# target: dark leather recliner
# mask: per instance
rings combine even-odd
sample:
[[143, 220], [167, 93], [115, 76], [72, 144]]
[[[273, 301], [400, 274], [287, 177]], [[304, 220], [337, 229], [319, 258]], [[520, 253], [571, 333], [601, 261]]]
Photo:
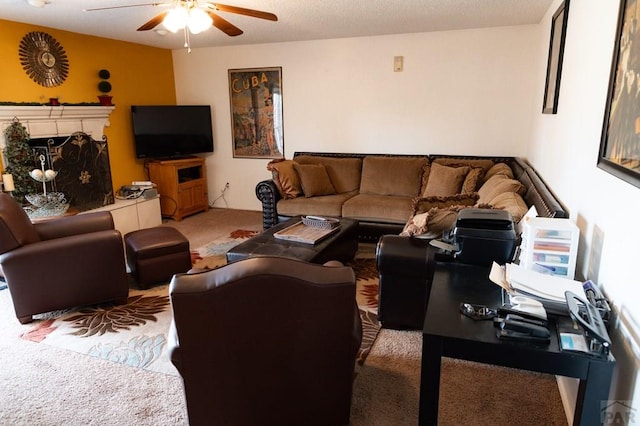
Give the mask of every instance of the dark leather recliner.
[[352, 385], [356, 355], [361, 342], [362, 330], [355, 298], [355, 276], [351, 267], [319, 265], [291, 259], [274, 257], [256, 257], [237, 261], [215, 270], [188, 274], [175, 274], [169, 286], [174, 317], [169, 340], [171, 359], [183, 378], [189, 422], [193, 425], [336, 425], [349, 423]]
[[380, 238], [376, 247], [376, 257], [379, 274], [379, 295], [378, 318], [382, 327], [393, 329], [402, 329], [421, 330], [423, 326], [434, 269], [434, 251], [429, 245], [429, 240], [392, 235], [385, 235]]
[[115, 228], [110, 212], [97, 212], [59, 218], [33, 224], [25, 212], [9, 194], [3, 192], [0, 196], [0, 264], [11, 295], [16, 315], [19, 321], [24, 324], [32, 321], [32, 315], [78, 306], [111, 302], [122, 304], [127, 302], [129, 286], [125, 263], [124, 250], [120, 233]]

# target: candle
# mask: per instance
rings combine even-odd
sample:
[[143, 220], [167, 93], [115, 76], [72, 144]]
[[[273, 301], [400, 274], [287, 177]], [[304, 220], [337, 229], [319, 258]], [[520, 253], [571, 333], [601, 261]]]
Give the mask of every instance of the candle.
[[16, 190], [15, 189], [13, 177], [11, 174], [3, 174], [2, 176], [2, 180], [4, 188], [4, 191], [8, 192]]

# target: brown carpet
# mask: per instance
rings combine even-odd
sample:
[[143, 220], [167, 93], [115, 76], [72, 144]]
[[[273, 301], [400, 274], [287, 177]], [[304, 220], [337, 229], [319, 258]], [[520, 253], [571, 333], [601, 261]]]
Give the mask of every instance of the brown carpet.
[[[25, 329], [17, 322], [9, 297], [0, 297], [0, 357], [3, 361], [0, 376], [2, 395], [0, 399], [0, 424], [15, 425], [55, 425], [72, 424], [95, 425], [186, 425], [186, 414], [180, 378], [117, 364], [62, 349], [23, 340], [16, 337]], [[439, 425], [460, 425], [486, 423], [493, 425], [566, 425], [557, 387], [553, 376], [445, 359], [443, 363]], [[354, 382], [351, 425], [417, 425], [422, 336], [420, 332], [381, 330], [364, 364]], [[245, 212], [221, 209], [213, 209], [178, 222], [168, 221], [164, 226], [175, 226], [190, 239], [192, 247], [199, 247], [236, 229], [262, 229], [260, 212]]]
[[[566, 418], [554, 376], [445, 358], [442, 365], [439, 425], [460, 425], [487, 422], [493, 425], [567, 425]], [[416, 425], [418, 418], [420, 367], [422, 348], [422, 334], [416, 331], [381, 330], [354, 383], [351, 425]], [[200, 234], [208, 226], [228, 232], [234, 229], [261, 229], [261, 213], [221, 209], [214, 209], [182, 222], [166, 222], [167, 226], [175, 226], [192, 240], [191, 231]], [[360, 276], [378, 274], [374, 264], [365, 261], [352, 264]], [[375, 257], [375, 245], [364, 245], [359, 250], [360, 257]], [[377, 307], [377, 294], [371, 294], [372, 301]]]

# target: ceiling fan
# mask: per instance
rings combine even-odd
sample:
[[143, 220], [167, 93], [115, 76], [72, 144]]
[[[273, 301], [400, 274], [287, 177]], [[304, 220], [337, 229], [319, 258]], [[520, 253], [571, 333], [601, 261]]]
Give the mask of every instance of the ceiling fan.
[[187, 37], [187, 29], [194, 34], [204, 31], [212, 25], [230, 36], [240, 36], [243, 31], [220, 16], [215, 12], [227, 12], [273, 21], [278, 21], [277, 15], [267, 12], [206, 1], [190, 0], [174, 0], [166, 3], [147, 3], [84, 9], [84, 11], [97, 11], [124, 8], [147, 6], [166, 7], [170, 9], [161, 12], [139, 27], [136, 31], [145, 31], [153, 29], [161, 23], [173, 33], [183, 28]]

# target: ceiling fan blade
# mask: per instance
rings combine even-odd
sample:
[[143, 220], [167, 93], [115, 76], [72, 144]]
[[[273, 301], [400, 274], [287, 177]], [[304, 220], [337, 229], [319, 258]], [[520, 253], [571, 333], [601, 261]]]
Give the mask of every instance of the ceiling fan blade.
[[234, 13], [267, 20], [273, 21], [277, 21], [278, 19], [276, 15], [271, 13], [256, 10], [232, 6], [216, 3], [206, 3], [208, 7], [220, 11]]
[[208, 15], [213, 19], [213, 26], [214, 26], [230, 36], [238, 36], [244, 33], [243, 31], [218, 15], [212, 12], [207, 10]]
[[162, 22], [168, 13], [168, 11], [164, 11], [159, 14], [155, 16], [150, 20], [138, 28], [137, 31], [145, 31], [150, 30], [154, 28]]
[[94, 11], [98, 11], [114, 9], [127, 8], [135, 7], [148, 6], [154, 6], [166, 5], [163, 3], [143, 3], [139, 4], [123, 5], [106, 7], [92, 8], [83, 9], [83, 11], [87, 12]]

